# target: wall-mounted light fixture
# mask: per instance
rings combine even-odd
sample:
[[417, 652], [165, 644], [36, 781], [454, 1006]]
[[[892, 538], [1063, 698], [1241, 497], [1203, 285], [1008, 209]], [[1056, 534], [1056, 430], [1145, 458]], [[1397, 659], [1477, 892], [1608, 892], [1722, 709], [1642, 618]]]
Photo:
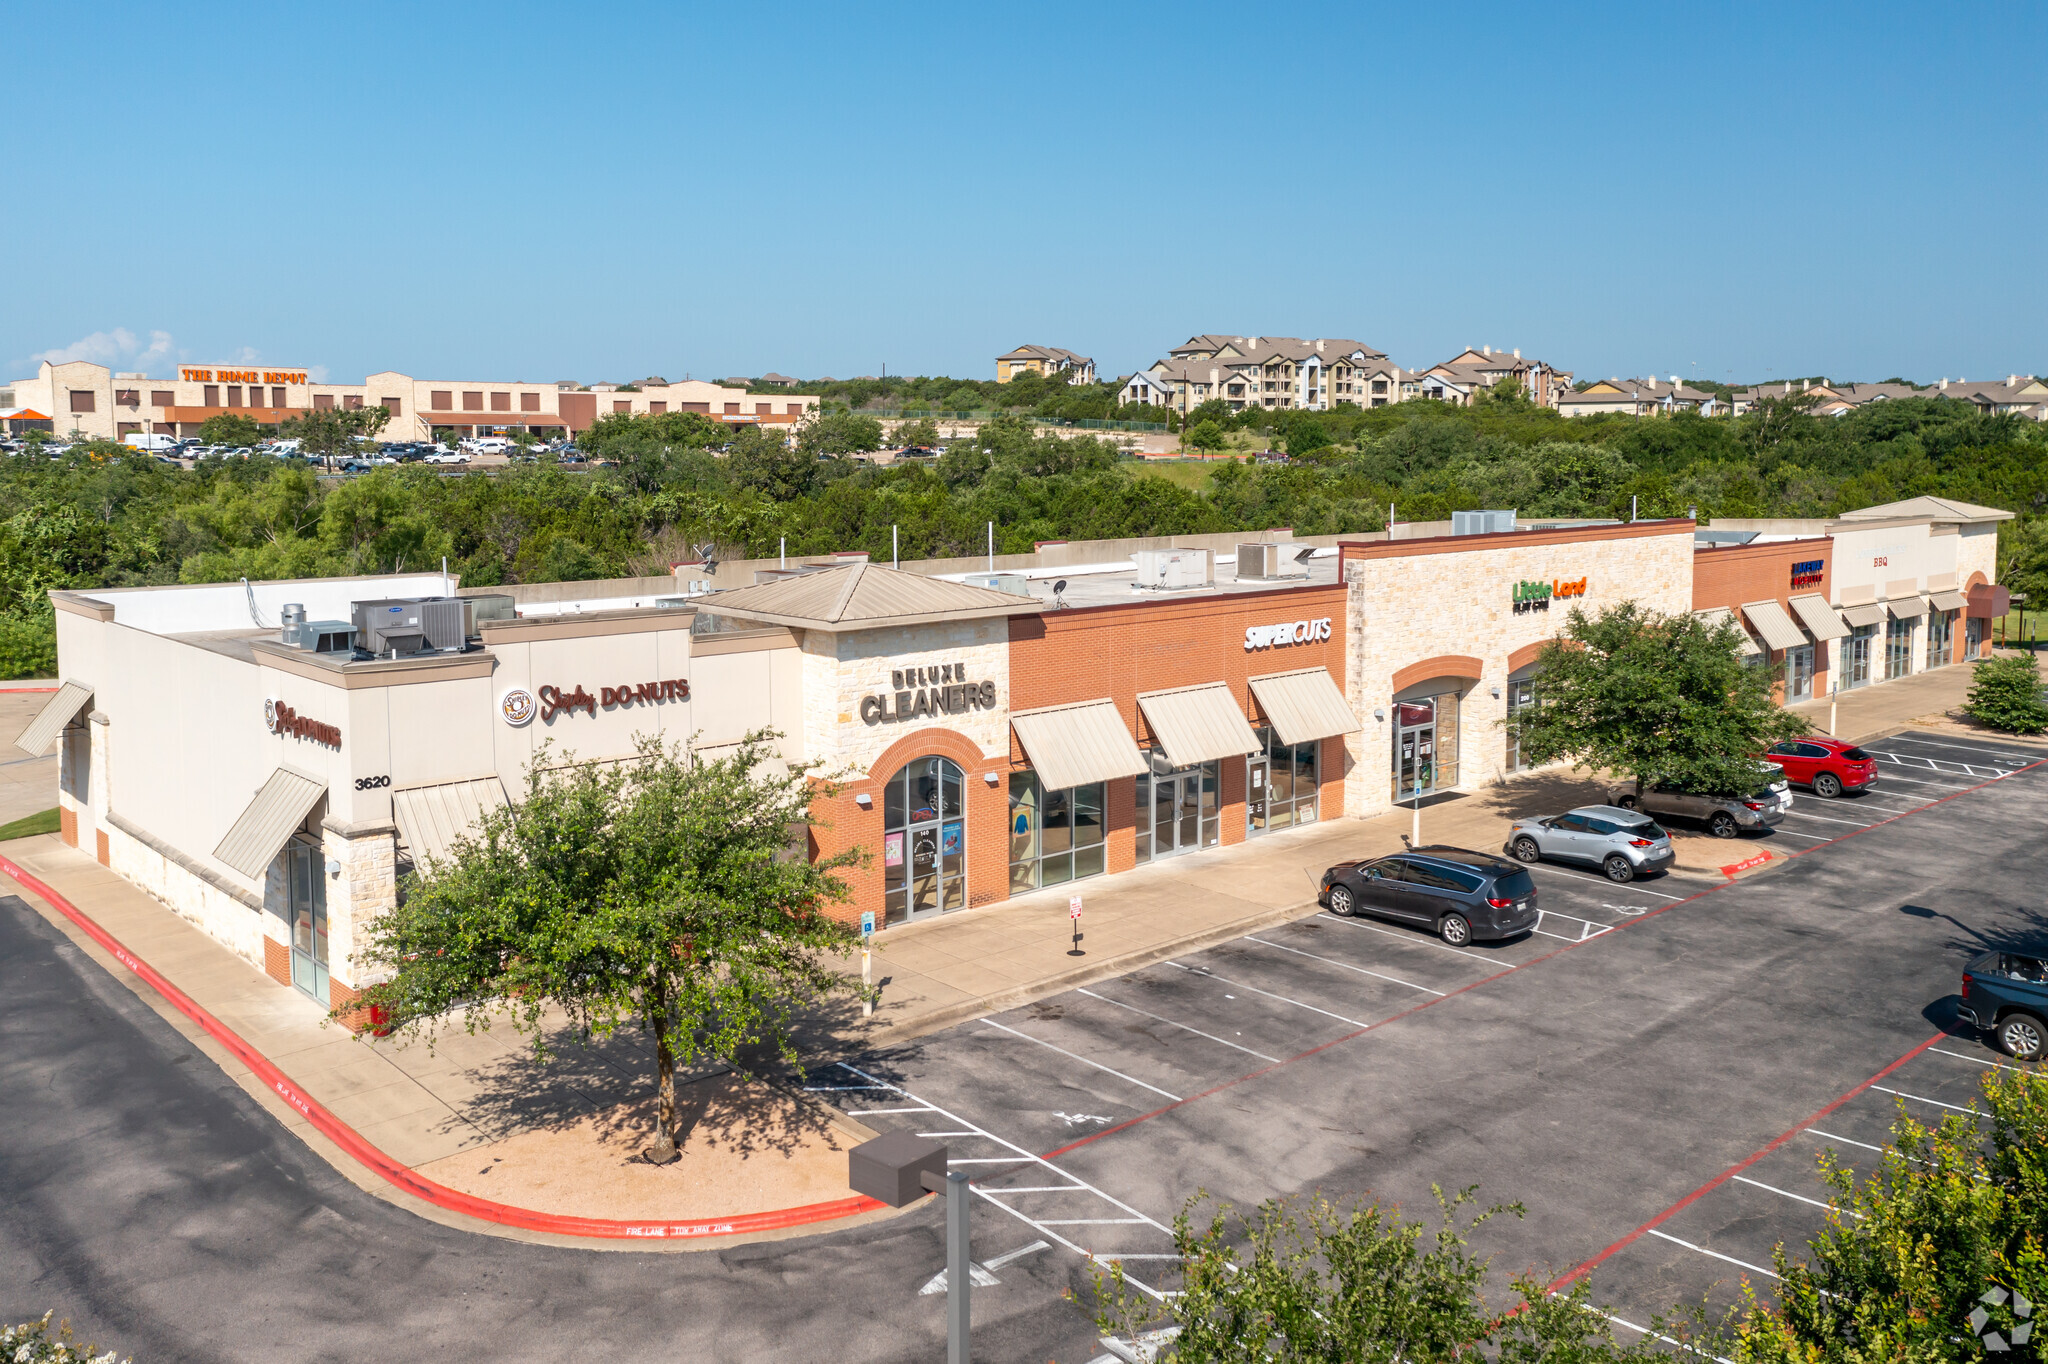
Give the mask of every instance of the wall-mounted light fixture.
[[1384, 722], [1385, 718], [1385, 712], [1384, 708], [1375, 708], [1373, 714], [1376, 722]]
[[1502, 694], [1502, 689], [1497, 683], [1490, 688], [1491, 695], [1495, 699], [1499, 699]]
[[1000, 777], [998, 773], [994, 771], [989, 771], [984, 774], [984, 780], [987, 786], [992, 788], [998, 786], [1000, 781]]
[[337, 859], [329, 858], [325, 864], [325, 872], [331, 877], [338, 876], [342, 869], [342, 863]]
[[864, 792], [855, 795], [855, 805], [864, 810], [872, 809], [873, 801], [873, 796]]

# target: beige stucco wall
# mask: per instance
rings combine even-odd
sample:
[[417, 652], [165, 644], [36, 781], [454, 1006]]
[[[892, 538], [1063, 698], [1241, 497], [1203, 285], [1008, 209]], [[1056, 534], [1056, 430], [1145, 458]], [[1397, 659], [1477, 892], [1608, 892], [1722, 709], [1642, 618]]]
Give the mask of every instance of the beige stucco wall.
[[[985, 756], [1007, 753], [1010, 682], [1007, 619], [997, 618], [846, 632], [806, 631], [801, 639], [805, 758], [822, 763], [826, 773], [865, 774], [876, 759], [903, 735], [924, 728], [952, 729], [973, 741]], [[862, 697], [896, 692], [892, 671], [908, 668], [940, 669], [955, 664], [957, 677], [969, 682], [993, 681], [997, 705], [960, 714], [934, 714], [913, 720], [868, 722], [860, 716]]]
[[[1590, 614], [1630, 599], [1662, 614], [1690, 611], [1692, 542], [1689, 526], [1684, 533], [1646, 534], [1614, 539], [1545, 544], [1495, 543], [1489, 548], [1355, 561], [1347, 565], [1347, 612], [1351, 657], [1347, 696], [1365, 727], [1347, 740], [1352, 761], [1346, 789], [1346, 813], [1365, 817], [1389, 808], [1393, 740], [1392, 677], [1403, 668], [1442, 655], [1470, 655], [1482, 660], [1479, 679], [1462, 686], [1458, 733], [1460, 786], [1470, 788], [1500, 779], [1504, 772], [1506, 749], [1503, 720], [1510, 653], [1560, 633], [1571, 605], [1583, 606]], [[1586, 594], [1576, 601], [1553, 601], [1548, 610], [1515, 613], [1512, 594], [1516, 582], [1572, 580], [1587, 579]]]

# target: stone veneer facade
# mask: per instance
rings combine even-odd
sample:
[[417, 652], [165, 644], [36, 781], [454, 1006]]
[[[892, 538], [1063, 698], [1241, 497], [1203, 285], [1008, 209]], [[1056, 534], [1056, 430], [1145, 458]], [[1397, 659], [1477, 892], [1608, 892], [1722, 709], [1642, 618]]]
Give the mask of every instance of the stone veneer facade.
[[[1365, 818], [1390, 808], [1393, 753], [1392, 697], [1402, 688], [1430, 676], [1460, 675], [1458, 722], [1459, 786], [1467, 789], [1498, 780], [1506, 773], [1505, 697], [1508, 675], [1532, 660], [1538, 645], [1562, 631], [1568, 610], [1579, 606], [1592, 613], [1630, 599], [1661, 614], [1691, 610], [1694, 523], [1688, 520], [1347, 545], [1342, 547], [1350, 660], [1346, 697], [1364, 725], [1350, 740], [1352, 762], [1345, 799], [1346, 813]], [[1553, 600], [1546, 610], [1515, 612], [1513, 592], [1518, 581], [1586, 581], [1582, 598]]]
[[[1007, 619], [995, 618], [843, 632], [804, 630], [801, 642], [804, 703], [803, 756], [823, 765], [822, 774], [869, 775], [873, 763], [905, 733], [934, 727], [962, 735], [987, 757], [1009, 753], [1010, 674]], [[964, 681], [994, 683], [995, 706], [970, 708], [963, 713], [925, 715], [913, 720], [865, 721], [860, 711], [863, 698], [876, 695], [893, 697], [899, 689], [892, 674], [912, 667], [938, 671], [950, 665]]]

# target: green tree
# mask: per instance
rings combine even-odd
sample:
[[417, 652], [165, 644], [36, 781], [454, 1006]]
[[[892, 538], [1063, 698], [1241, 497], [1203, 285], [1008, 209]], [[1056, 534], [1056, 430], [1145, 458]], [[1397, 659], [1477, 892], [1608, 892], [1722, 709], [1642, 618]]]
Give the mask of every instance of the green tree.
[[1214, 420], [1204, 420], [1187, 431], [1182, 441], [1192, 449], [1206, 451], [1218, 451], [1227, 447], [1228, 441], [1224, 431]]
[[891, 443], [898, 447], [917, 447], [932, 448], [937, 446], [941, 439], [937, 425], [930, 418], [901, 422], [890, 436]]
[[636, 759], [624, 766], [555, 765], [545, 747], [529, 769], [522, 801], [486, 816], [476, 837], [458, 840], [447, 858], [415, 874], [399, 907], [377, 919], [357, 960], [390, 978], [365, 990], [361, 999], [400, 1031], [432, 1033], [459, 1020], [471, 1029], [504, 1016], [547, 1057], [551, 1009], [560, 1009], [581, 1039], [606, 1037], [635, 1024], [655, 1039], [660, 1100], [650, 1158], [668, 1160], [677, 1143], [676, 1068], [716, 1060], [744, 1070], [764, 1052], [794, 1065], [793, 1012], [860, 988], [824, 958], [851, 945], [856, 935], [827, 912], [848, 895], [839, 871], [867, 860], [859, 849], [816, 860], [792, 853], [792, 832], [812, 826], [813, 783], [802, 771], [774, 774], [770, 732], [750, 734], [731, 757], [704, 762], [643, 736]]
[[2048, 704], [2044, 704], [2036, 657], [2030, 653], [1997, 657], [1976, 664], [1974, 678], [1962, 711], [1969, 717], [1992, 728], [2014, 734], [2032, 735], [2048, 731]]
[[300, 441], [300, 453], [309, 459], [325, 461], [351, 457], [359, 452], [361, 441], [375, 438], [389, 421], [390, 411], [381, 405], [368, 405], [356, 408], [330, 408], [309, 410], [280, 424], [280, 436]]
[[1159, 1357], [1177, 1364], [1263, 1364], [1276, 1360], [1325, 1360], [1356, 1364], [1434, 1364], [1495, 1358], [1517, 1364], [1617, 1364], [1665, 1360], [1653, 1338], [1628, 1346], [1614, 1341], [1608, 1318], [1589, 1309], [1590, 1288], [1583, 1282], [1553, 1297], [1538, 1278], [1513, 1279], [1518, 1302], [1506, 1312], [1490, 1307], [1482, 1293], [1490, 1265], [1469, 1252], [1467, 1234], [1502, 1211], [1521, 1216], [1520, 1206], [1493, 1207], [1459, 1222], [1472, 1190], [1450, 1197], [1436, 1190], [1441, 1219], [1433, 1229], [1374, 1202], [1341, 1207], [1317, 1198], [1296, 1203], [1269, 1201], [1248, 1217], [1233, 1219], [1221, 1208], [1199, 1229], [1191, 1221], [1199, 1196], [1175, 1218], [1174, 1236], [1181, 1265], [1181, 1289], [1158, 1306], [1132, 1292], [1119, 1261], [1098, 1276], [1100, 1330], [1135, 1334], [1161, 1324], [1178, 1330]]
[[1900, 1108], [1891, 1144], [1863, 1184], [1828, 1151], [1821, 1157], [1822, 1178], [1835, 1189], [1839, 1211], [1799, 1258], [1779, 1246], [1773, 1262], [1780, 1278], [1773, 1305], [1753, 1300], [1739, 1334], [1737, 1364], [1867, 1364], [1874, 1361], [2039, 1361], [2040, 1340], [2017, 1341], [2015, 1293], [2031, 1304], [2048, 1303], [2048, 1072], [1987, 1070], [1982, 1079], [1989, 1138], [1974, 1116], [1951, 1115], [1930, 1130]]
[[1568, 758], [1588, 767], [1709, 794], [1745, 794], [1756, 790], [1775, 773], [1756, 758], [1769, 744], [1808, 731], [1803, 718], [1774, 704], [1771, 670], [1743, 665], [1736, 628], [1730, 620], [1711, 627], [1688, 612], [1666, 617], [1626, 601], [1593, 615], [1574, 607], [1561, 634], [1541, 646], [1536, 704], [1518, 710], [1514, 721], [1524, 759], [1539, 764]]
[[879, 419], [868, 415], [848, 412], [823, 414], [812, 418], [799, 428], [797, 446], [809, 456], [875, 451], [883, 445], [883, 430]]
[[202, 422], [200, 429], [200, 439], [207, 445], [227, 447], [252, 447], [263, 438], [263, 427], [252, 418], [236, 413], [218, 413]]

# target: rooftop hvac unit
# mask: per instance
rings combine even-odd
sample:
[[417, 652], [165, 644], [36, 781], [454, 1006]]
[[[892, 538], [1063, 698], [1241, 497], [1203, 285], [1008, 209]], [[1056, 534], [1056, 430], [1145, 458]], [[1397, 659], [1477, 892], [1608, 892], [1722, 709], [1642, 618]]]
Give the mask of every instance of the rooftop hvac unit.
[[968, 585], [1023, 596], [1031, 595], [1027, 578], [1020, 574], [1006, 573], [982, 573], [968, 575], [962, 580]]
[[1235, 577], [1241, 581], [1256, 581], [1299, 578], [1306, 578], [1308, 571], [1303, 552], [1313, 547], [1281, 543], [1247, 543], [1236, 546]]
[[1133, 556], [1137, 569], [1134, 586], [1140, 590], [1155, 591], [1181, 590], [1204, 587], [1212, 583], [1209, 551], [1201, 549], [1138, 550]]
[[461, 597], [363, 600], [352, 604], [352, 616], [359, 646], [378, 657], [429, 652], [460, 651], [465, 645], [468, 608]]
[[1516, 510], [1503, 510], [1453, 511], [1452, 519], [1454, 536], [1511, 532], [1516, 529]]
[[321, 654], [351, 654], [355, 648], [356, 630], [350, 623], [338, 620], [310, 621], [301, 620], [286, 622], [280, 630], [281, 643], [288, 647]]
[[489, 593], [464, 595], [461, 599], [467, 606], [469, 613], [466, 625], [467, 633], [472, 637], [477, 634], [476, 626], [485, 621], [518, 619], [516, 600], [511, 594]]

